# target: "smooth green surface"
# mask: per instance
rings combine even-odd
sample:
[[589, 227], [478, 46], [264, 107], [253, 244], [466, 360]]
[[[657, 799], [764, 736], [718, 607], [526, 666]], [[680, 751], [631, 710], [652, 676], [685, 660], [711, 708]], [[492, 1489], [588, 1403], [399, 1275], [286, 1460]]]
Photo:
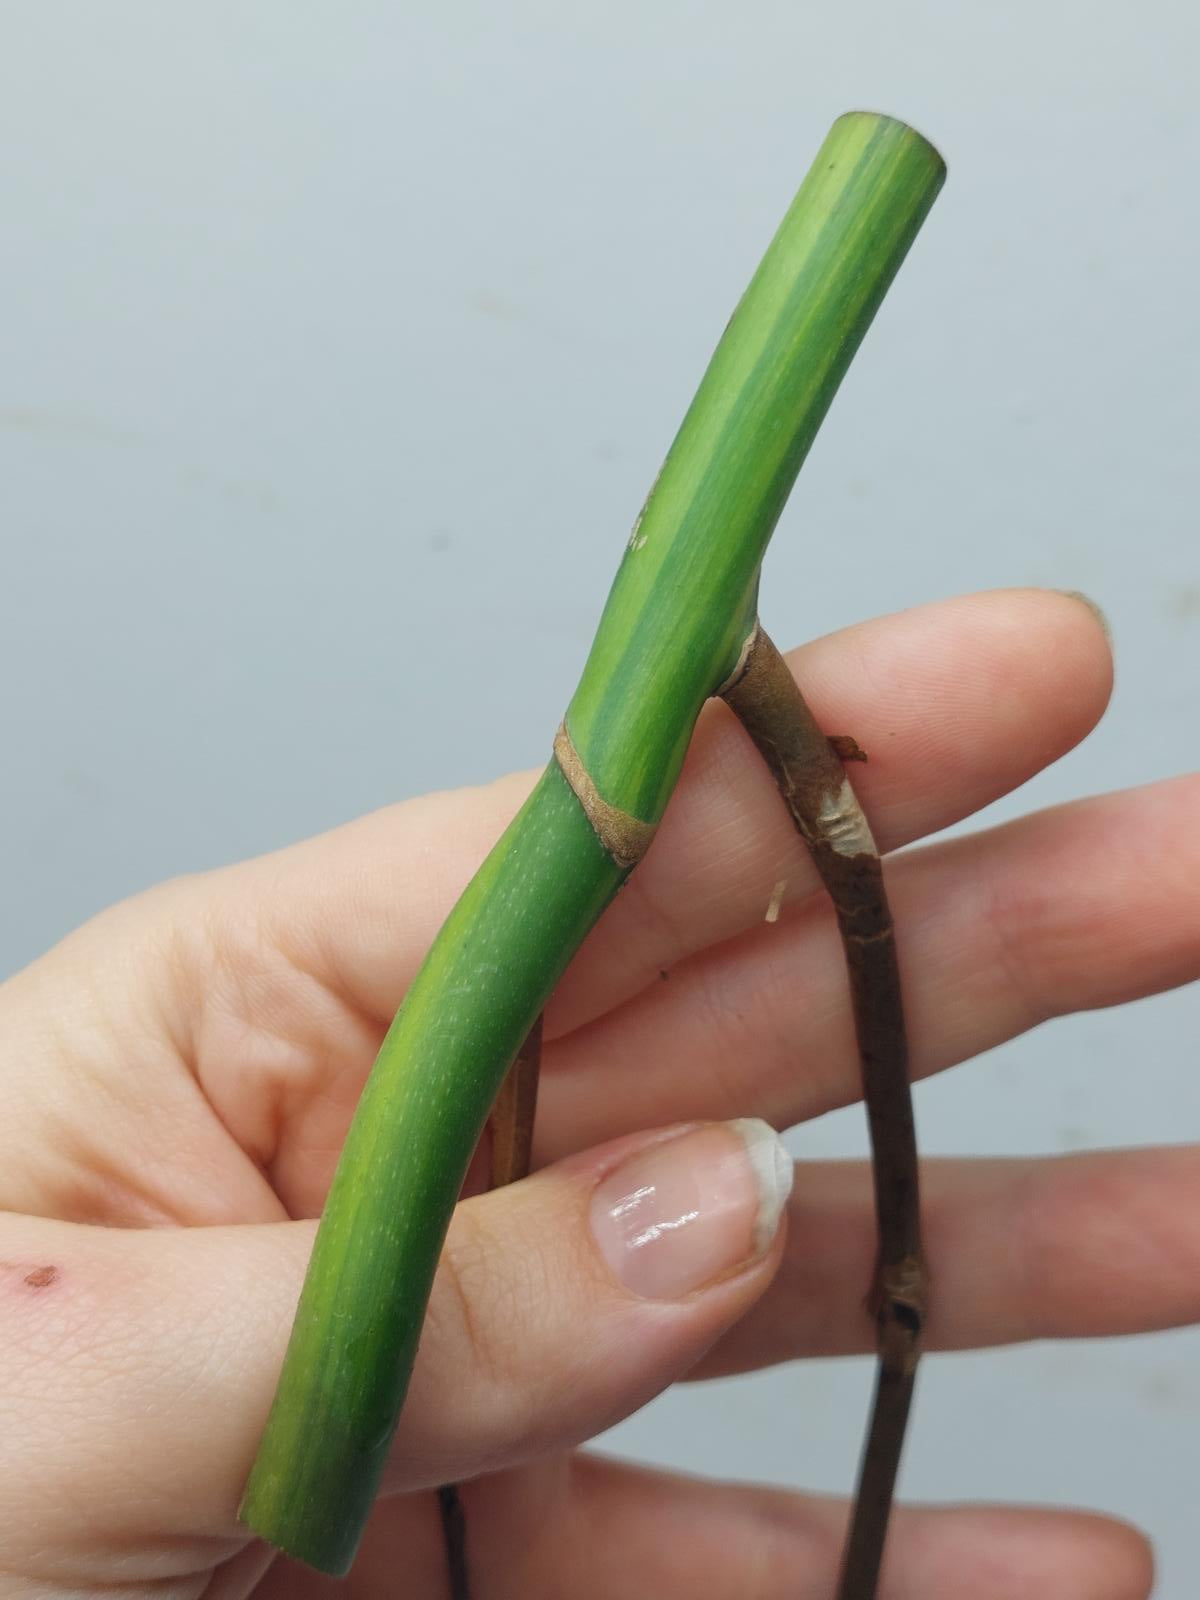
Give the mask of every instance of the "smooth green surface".
[[[292, 1554], [333, 1573], [348, 1568], [370, 1508], [408, 1381], [436, 1263], [466, 1167], [504, 1073], [566, 964], [625, 877], [606, 855], [556, 765], [551, 765], [440, 931], [384, 1042], [358, 1109], [326, 1204], [278, 1390], [240, 1513], [248, 1525]], [[658, 820], [674, 785], [700, 705], [730, 670], [753, 620], [760, 560], [784, 501], [832, 395], [944, 176], [940, 158], [921, 137], [892, 119], [853, 113], [837, 121], [718, 347], [630, 541], [567, 718], [573, 737], [603, 798], [646, 820]]]
[[507, 1067], [569, 959], [624, 877], [604, 852], [556, 764], [551, 764], [448, 918], [386, 1036], [351, 1127], [326, 1205], [270, 1419], [241, 1509], [242, 1519], [258, 1532], [321, 1569], [342, 1572], [351, 1560], [377, 1487], [415, 1353], [437, 1259], [468, 1161]]
[[822, 419], [870, 321], [945, 178], [939, 154], [912, 129], [890, 118], [854, 112], [836, 121], [721, 339], [629, 542], [567, 719], [573, 739], [598, 787], [610, 802], [649, 822], [660, 818], [673, 789], [699, 708], [732, 667], [754, 616], [759, 567], [772, 531]]

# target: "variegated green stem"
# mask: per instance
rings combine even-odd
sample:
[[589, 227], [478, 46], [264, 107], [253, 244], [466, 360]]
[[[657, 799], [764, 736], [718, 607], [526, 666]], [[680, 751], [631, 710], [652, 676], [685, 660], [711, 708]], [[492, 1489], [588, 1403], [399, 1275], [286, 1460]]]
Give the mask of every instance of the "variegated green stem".
[[[646, 839], [666, 808], [701, 704], [731, 673], [754, 618], [761, 559], [788, 492], [843, 374], [944, 178], [939, 154], [908, 126], [874, 114], [852, 113], [836, 122], [721, 340], [627, 547], [566, 721], [567, 741], [448, 918], [398, 1012], [367, 1083], [328, 1197], [275, 1399], [240, 1511], [248, 1526], [296, 1556], [332, 1573], [348, 1569], [372, 1502], [406, 1389], [439, 1251], [468, 1161], [509, 1064], [570, 958], [632, 868], [629, 840]], [[587, 796], [625, 827], [614, 851], [597, 834]], [[573, 752], [575, 787], [561, 761]]]

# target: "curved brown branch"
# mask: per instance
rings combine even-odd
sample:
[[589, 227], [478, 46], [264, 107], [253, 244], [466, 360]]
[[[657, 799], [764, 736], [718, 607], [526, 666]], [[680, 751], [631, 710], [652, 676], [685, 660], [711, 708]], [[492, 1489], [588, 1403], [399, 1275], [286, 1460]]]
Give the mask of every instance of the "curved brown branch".
[[877, 848], [842, 766], [842, 757], [865, 758], [844, 736], [829, 740], [820, 730], [779, 652], [760, 626], [748, 642], [737, 674], [720, 691], [767, 763], [835, 907], [846, 958], [870, 1132], [879, 1246], [876, 1272], [869, 1303], [876, 1321], [880, 1366], [837, 1600], [874, 1600], [927, 1309], [927, 1276], [920, 1241], [918, 1164], [896, 946]]
[[471, 1600], [469, 1574], [467, 1563], [465, 1514], [456, 1483], [442, 1485], [437, 1492], [447, 1564], [448, 1594], [449, 1600]]
[[[496, 1189], [527, 1176], [531, 1165], [532, 1139], [540, 1071], [543, 1019], [540, 1013], [506, 1075], [491, 1114], [491, 1150], [490, 1187]], [[446, 1484], [437, 1491], [446, 1558], [449, 1600], [471, 1600], [465, 1511], [456, 1484]]]

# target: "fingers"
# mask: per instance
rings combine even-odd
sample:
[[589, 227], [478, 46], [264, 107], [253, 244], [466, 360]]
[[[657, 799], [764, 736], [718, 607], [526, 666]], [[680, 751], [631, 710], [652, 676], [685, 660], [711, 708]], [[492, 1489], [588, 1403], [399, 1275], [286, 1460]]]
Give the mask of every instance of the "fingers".
[[[173, 1576], [236, 1555], [242, 1541], [234, 1516], [272, 1397], [313, 1234], [311, 1224], [120, 1231], [12, 1217], [0, 1229], [0, 1345], [5, 1351], [5, 1425], [0, 1450], [0, 1568], [20, 1571], [35, 1561], [45, 1581], [95, 1581], [94, 1563], [107, 1553], [138, 1550], [122, 1580]], [[778, 1226], [791, 1177], [791, 1163], [765, 1124], [670, 1130], [621, 1142], [459, 1207], [439, 1274], [388, 1483], [394, 1488], [441, 1483], [590, 1436], [680, 1377], [763, 1290], [779, 1259]]]
[[[785, 1277], [758, 1317], [751, 1309], [779, 1261], [772, 1222], [788, 1182], [766, 1130], [707, 1126], [626, 1140], [459, 1207], [390, 1472], [392, 1490], [468, 1476], [548, 1451], [597, 1431], [688, 1370], [718, 1341], [711, 1369], [791, 1355], [785, 1322], [808, 1323], [807, 1344], [829, 1350], [857, 1344], [847, 1281], [866, 1282], [870, 1231], [861, 1181], [843, 1169], [802, 1169]], [[48, 1586], [176, 1578], [239, 1555], [235, 1508], [270, 1401], [313, 1232], [310, 1224], [125, 1232], [9, 1217], [0, 1236], [0, 1334], [5, 1352], [0, 1487], [0, 1565]], [[1194, 1315], [1200, 1230], [1179, 1225], [1197, 1214], [1195, 1153], [1165, 1152], [1044, 1163], [932, 1164], [928, 1183], [930, 1247], [939, 1286], [938, 1342], [1124, 1330]], [[1093, 1523], [1021, 1523], [990, 1512], [979, 1522], [915, 1518], [898, 1526], [890, 1579], [894, 1596], [956, 1594], [967, 1552], [995, 1542], [997, 1595], [1021, 1578], [1028, 1594], [1144, 1594], [1145, 1553], [1127, 1533]], [[708, 1561], [690, 1562], [721, 1517], [715, 1501], [702, 1514], [689, 1489], [625, 1536], [626, 1559], [675, 1549], [689, 1593], [752, 1593], [736, 1583], [777, 1581], [839, 1547], [841, 1513], [755, 1500], [780, 1530], [775, 1544], [758, 1521], [741, 1544], [729, 1527]], [[612, 1500], [569, 1517], [570, 1539], [545, 1570], [598, 1540], [594, 1562], [579, 1559], [579, 1586], [513, 1592], [603, 1594], [601, 1547], [613, 1549]], [[722, 1568], [720, 1555], [755, 1549], [760, 1566]], [[486, 1524], [486, 1484], [472, 1488]], [[802, 1552], [793, 1534], [810, 1527]]]
[[[1103, 630], [1086, 604], [1052, 591], [1013, 589], [922, 607], [839, 632], [794, 651], [789, 657], [819, 718], [833, 731], [852, 731], [872, 757], [854, 776], [883, 847], [891, 848], [949, 824], [1016, 786], [1071, 747], [1096, 723], [1109, 694], [1111, 663]], [[203, 880], [210, 905], [234, 938], [240, 917], [295, 956], [302, 971], [318, 976], [364, 1015], [386, 1023], [452, 903], [529, 790], [524, 774], [484, 789], [430, 797], [397, 810], [382, 812], [284, 852]], [[789, 876], [797, 893], [814, 881], [794, 831], [750, 745], [723, 706], [711, 706], [702, 716], [676, 797], [649, 855], [587, 949], [555, 1008], [559, 1032], [634, 991], [665, 966], [758, 920], [777, 879]], [[1052, 685], [1044, 669], [1047, 658], [1056, 662]]]
[[635, 1137], [560, 1164], [524, 1182], [460, 1204], [435, 1285], [416, 1373], [396, 1442], [392, 1484], [441, 1483], [588, 1439], [685, 1373], [763, 1291], [778, 1262], [777, 1227], [792, 1177], [791, 1159], [764, 1123], [704, 1125]]
[[[1200, 1322], [1200, 1146], [1008, 1160], [930, 1160], [922, 1164], [923, 1227], [934, 1290], [927, 1339], [928, 1349], [975, 1348], [1035, 1339], [1125, 1335]], [[874, 1326], [864, 1305], [876, 1253], [870, 1170], [864, 1162], [799, 1162], [796, 1171], [783, 1264], [769, 1288], [744, 1319], [715, 1345], [693, 1374], [705, 1378], [806, 1356], [861, 1352], [874, 1348]]]
[[[56, 1071], [26, 1071], [8, 1085], [23, 1143], [4, 1148], [5, 1204], [67, 1216], [142, 1222], [159, 1215], [214, 1224], [242, 1216], [268, 1221], [278, 1207], [264, 1172], [291, 1216], [317, 1215], [370, 1061], [414, 970], [455, 897], [527, 790], [527, 777], [484, 790], [429, 798], [244, 866], [171, 885], [106, 913], [5, 989], [4, 1026], [14, 1061], [43, 1062], [52, 1049]], [[1103, 708], [1109, 685], [1108, 644], [1088, 607], [1050, 591], [1008, 591], [925, 607], [819, 639], [791, 657], [818, 713], [832, 730], [854, 732], [873, 756], [855, 775], [885, 848], [941, 827], [1014, 786], [1083, 736]], [[656, 979], [692, 953], [759, 924], [774, 884], [786, 877], [793, 901], [813, 885], [807, 859], [753, 750], [723, 707], [713, 706], [701, 719], [680, 787], [652, 851], [582, 951], [552, 1008], [549, 1033], [572, 1027]], [[143, 1138], [147, 1103], [163, 1106], [163, 1137]], [[173, 1131], [185, 1125], [197, 1160], [181, 1167]], [[25, 1129], [53, 1129], [38, 1145], [57, 1154], [31, 1159]], [[669, 1109], [624, 1124], [647, 1126], [678, 1119]], [[72, 1066], [70, 1103], [61, 1104], [62, 1060]], [[247, 1158], [234, 1171], [228, 1159], [230, 1135]], [[195, 1079], [177, 1070], [180, 1057], [195, 1069]]]
[[[1193, 825], [1200, 797], [1200, 779], [1186, 778], [1043, 812], [998, 829], [901, 855], [888, 864], [888, 888], [896, 922], [914, 1078], [928, 1075], [986, 1050], [1056, 1014], [1120, 1003], [1200, 977], [1200, 842]], [[591, 1143], [670, 1118], [755, 1115], [785, 1127], [858, 1097], [859, 1069], [838, 938], [825, 897], [815, 894], [789, 917], [685, 962], [637, 998], [554, 1046], [546, 1056], [536, 1149], [537, 1159], [555, 1159], [578, 1142]]]
[[[710, 1483], [585, 1456], [527, 1483], [519, 1473], [465, 1487], [474, 1578], [478, 1592], [491, 1600], [609, 1600], [620, 1594], [666, 1600], [771, 1600], [793, 1595], [832, 1600], [846, 1517], [845, 1503], [750, 1486]], [[880, 1600], [1146, 1600], [1152, 1578], [1152, 1561], [1143, 1536], [1121, 1523], [1076, 1513], [974, 1507], [936, 1510], [900, 1508], [894, 1517]], [[352, 1600], [385, 1600], [395, 1594], [396, 1572], [408, 1573], [412, 1594], [440, 1594], [445, 1572], [430, 1506], [391, 1501], [381, 1503], [346, 1588]], [[343, 1587], [282, 1562], [261, 1591], [262, 1600], [325, 1600]]]
[[[578, 1496], [585, 1509], [578, 1522], [563, 1529], [560, 1582], [533, 1592], [548, 1596], [567, 1593], [589, 1600], [625, 1593], [724, 1600], [775, 1600], [776, 1596], [799, 1594], [833, 1598], [848, 1510], [843, 1502], [760, 1488], [715, 1484], [586, 1458], [578, 1464]], [[1134, 1529], [1102, 1518], [1068, 1513], [982, 1508], [943, 1510], [900, 1508], [893, 1519], [879, 1600], [1010, 1600], [1015, 1595], [1040, 1600], [1144, 1600], [1153, 1578], [1146, 1542]]]
[[[354, 1105], [383, 1030], [451, 904], [528, 791], [524, 776], [478, 791], [441, 795], [365, 819], [322, 838], [184, 887], [174, 916], [178, 1005], [173, 1026], [222, 1122], [271, 1178], [292, 1215], [317, 1213]], [[1103, 709], [1110, 686], [1110, 658], [1102, 629], [1087, 606], [1056, 593], [1030, 590], [986, 594], [902, 613], [816, 641], [790, 657], [818, 714], [830, 730], [854, 732], [873, 759], [854, 773], [881, 844], [888, 849], [952, 822], [1017, 785], [1083, 737]], [[759, 923], [775, 883], [787, 879], [793, 900], [815, 884], [808, 859], [753, 748], [723, 706], [711, 706], [701, 718], [679, 787], [652, 850], [580, 953], [549, 1010], [547, 1038], [576, 1027], [639, 990], [684, 958]]]

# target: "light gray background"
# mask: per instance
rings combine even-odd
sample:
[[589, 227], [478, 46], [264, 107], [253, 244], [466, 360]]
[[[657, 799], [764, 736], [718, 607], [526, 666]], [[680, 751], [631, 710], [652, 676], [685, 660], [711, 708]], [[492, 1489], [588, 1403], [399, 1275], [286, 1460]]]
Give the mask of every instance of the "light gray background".
[[[55, 3], [4, 5], [0, 100], [0, 477], [4, 514], [0, 687], [7, 768], [0, 794], [1, 972], [18, 966], [100, 906], [160, 877], [268, 849], [395, 798], [539, 761], [574, 680], [628, 527], [724, 321], [833, 116], [860, 104], [906, 116], [941, 145], [950, 181], [830, 416], [775, 540], [764, 587], [767, 623], [787, 643], [853, 618], [966, 589], [1025, 582], [1084, 588], [1105, 604], [1116, 630], [1119, 684], [1108, 720], [1086, 746], [992, 815], [1166, 774], [1195, 763], [1200, 587], [1195, 556], [1199, 123], [1193, 109], [1198, 28], [1184, 3], [814, 5], [553, 4]], [[1200, 1337], [1179, 1335], [936, 1359], [927, 1364], [904, 1480], [909, 1495], [1086, 1502], [1138, 1518], [1159, 1542], [1163, 1596], [1192, 1600]], [[1052, 1026], [918, 1092], [926, 1149], [1003, 1152], [1186, 1138], [1200, 1129], [1196, 991]], [[798, 1367], [666, 1398], [614, 1433], [613, 1445], [652, 1460], [837, 1489], [850, 1483], [866, 1398], [865, 1364]], [[859, 1150], [859, 1116], [839, 1115], [802, 1131], [797, 1150]], [[855, 553], [853, 585], [812, 555], [817, 532]]]

